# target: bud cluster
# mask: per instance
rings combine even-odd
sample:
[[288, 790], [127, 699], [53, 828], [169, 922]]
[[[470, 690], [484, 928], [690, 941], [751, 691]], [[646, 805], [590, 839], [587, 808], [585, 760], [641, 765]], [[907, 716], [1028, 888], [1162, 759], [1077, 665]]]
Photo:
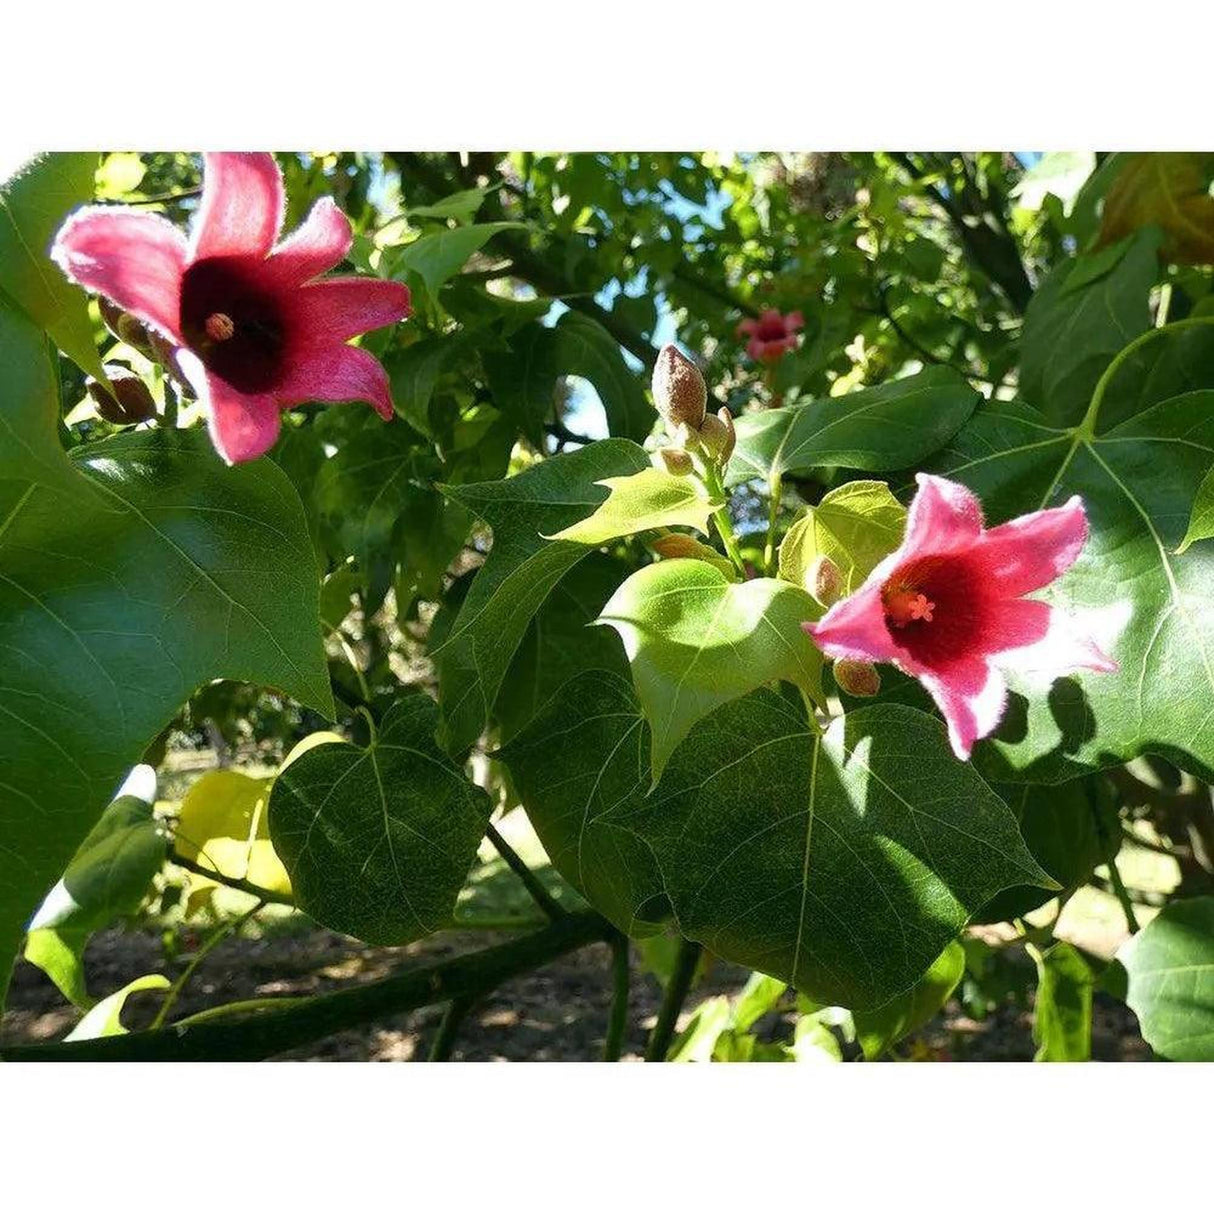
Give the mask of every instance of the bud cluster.
[[661, 448], [661, 457], [667, 468], [676, 475], [690, 475], [696, 468], [697, 459], [717, 470], [724, 468], [737, 442], [732, 416], [727, 408], [722, 407], [714, 414], [707, 412], [708, 393], [704, 378], [697, 366], [673, 345], [667, 345], [660, 352], [653, 371], [652, 390], [655, 404], [673, 444]]

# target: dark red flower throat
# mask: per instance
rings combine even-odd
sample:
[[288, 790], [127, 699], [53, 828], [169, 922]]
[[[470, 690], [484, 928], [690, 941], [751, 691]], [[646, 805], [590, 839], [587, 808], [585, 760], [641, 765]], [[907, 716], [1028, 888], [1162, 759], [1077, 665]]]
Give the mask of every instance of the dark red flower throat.
[[981, 633], [987, 614], [987, 595], [977, 573], [962, 556], [928, 556], [908, 561], [896, 569], [883, 585], [880, 596], [891, 637], [917, 661], [938, 669], [965, 655]]

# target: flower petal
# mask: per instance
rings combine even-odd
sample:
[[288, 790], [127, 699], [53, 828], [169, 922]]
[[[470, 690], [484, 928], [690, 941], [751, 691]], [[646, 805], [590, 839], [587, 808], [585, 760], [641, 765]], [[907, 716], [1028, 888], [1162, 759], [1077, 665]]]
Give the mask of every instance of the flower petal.
[[1035, 630], [1038, 637], [999, 653], [997, 660], [1009, 672], [1045, 676], [1051, 679], [1083, 669], [1109, 673], [1119, 669], [1118, 663], [1107, 655], [1081, 627], [1076, 619], [1067, 612], [1035, 600], [1024, 600], [1010, 605], [1019, 608], [1032, 607], [1040, 610], [1040, 625]]
[[233, 464], [259, 458], [273, 446], [278, 436], [281, 424], [280, 411], [274, 397], [268, 394], [245, 394], [239, 392], [219, 377], [208, 372], [193, 351], [183, 350], [178, 353], [178, 362], [201, 402], [207, 407], [209, 432], [216, 449], [225, 462]]
[[894, 640], [887, 625], [882, 601], [880, 581], [870, 577], [859, 589], [830, 608], [818, 623], [806, 622], [801, 626], [828, 657], [857, 659], [873, 662], [888, 662], [905, 659], [905, 652]]
[[804, 326], [803, 314], [798, 309], [788, 314], [784, 319], [786, 330], [790, 335]]
[[946, 672], [921, 673], [919, 678], [941, 711], [947, 724], [950, 743], [956, 756], [963, 761], [970, 757], [974, 743], [993, 732], [1002, 718], [1007, 700], [1007, 687], [1001, 672], [979, 659], [970, 659], [955, 665]]
[[285, 195], [281, 172], [270, 153], [228, 153], [204, 153], [204, 183], [201, 203], [194, 225], [191, 248], [194, 258], [241, 255], [263, 257], [270, 252], [282, 226], [285, 204]]
[[394, 413], [388, 375], [376, 358], [367, 351], [348, 345], [328, 345], [314, 348], [293, 359], [287, 373], [287, 381], [276, 390], [275, 395], [281, 405], [287, 406], [315, 401], [332, 403], [356, 401], [367, 401], [386, 419], [391, 419]]
[[285, 282], [296, 284], [306, 282], [331, 269], [346, 257], [352, 242], [352, 230], [348, 219], [331, 198], [325, 197], [316, 203], [303, 223], [273, 249], [270, 256], [270, 264]]
[[1082, 499], [1076, 494], [1065, 505], [1024, 515], [987, 531], [974, 550], [973, 557], [981, 561], [1001, 594], [1018, 596], [1048, 585], [1069, 568], [1077, 558], [1087, 538], [1088, 528]]
[[410, 314], [410, 294], [406, 285], [397, 282], [365, 276], [331, 277], [305, 286], [283, 298], [305, 340], [329, 343], [342, 342], [371, 330], [395, 323]]
[[97, 206], [78, 209], [60, 228], [50, 254], [69, 279], [90, 291], [101, 294], [144, 323], [154, 327], [175, 342], [180, 343], [179, 322], [181, 282], [187, 258], [186, 240], [180, 231], [162, 217], [116, 206]]
[[905, 535], [899, 552], [902, 558], [921, 553], [942, 553], [967, 548], [980, 537], [983, 523], [981, 506], [977, 497], [965, 486], [941, 477], [920, 473], [916, 477], [919, 488], [909, 508]]

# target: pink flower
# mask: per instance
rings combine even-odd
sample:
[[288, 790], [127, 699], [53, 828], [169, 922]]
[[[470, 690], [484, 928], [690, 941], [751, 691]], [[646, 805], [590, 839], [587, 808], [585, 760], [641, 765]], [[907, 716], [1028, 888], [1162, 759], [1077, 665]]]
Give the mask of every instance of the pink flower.
[[975, 741], [990, 734], [1002, 718], [1008, 696], [1003, 674], [991, 661], [997, 657], [1002, 668], [1056, 677], [1080, 669], [1110, 672], [1118, 668], [1066, 613], [1024, 595], [1049, 585], [1073, 564], [1087, 539], [1087, 522], [1082, 500], [1075, 495], [1062, 507], [1038, 511], [985, 530], [979, 500], [964, 486], [940, 477], [918, 474], [919, 489], [911, 505], [902, 546], [883, 560], [855, 592], [833, 606], [819, 622], [801, 625], [829, 657], [893, 663], [922, 683], [945, 717], [953, 750], [960, 759], [968, 759]]
[[785, 316], [775, 309], [768, 309], [763, 312], [759, 319], [744, 319], [737, 327], [737, 335], [748, 335], [747, 353], [752, 359], [764, 363], [773, 363], [795, 348], [797, 343], [796, 332], [804, 326], [803, 317], [800, 311], [794, 311]]
[[282, 174], [269, 153], [209, 153], [204, 156], [204, 188], [190, 239], [160, 216], [121, 206], [84, 207], [70, 216], [58, 233], [50, 254], [71, 280], [106, 298], [161, 334], [176, 349], [178, 365], [209, 410], [210, 430], [217, 451], [230, 464], [264, 455], [279, 435], [281, 409], [307, 402], [367, 401], [387, 420], [394, 415], [387, 373], [370, 353], [346, 344], [351, 337], [401, 320], [409, 313], [409, 291], [403, 284], [358, 276], [318, 277], [344, 259], [353, 240], [349, 221], [330, 198], [320, 199], [300, 227], [278, 244], [285, 202]]

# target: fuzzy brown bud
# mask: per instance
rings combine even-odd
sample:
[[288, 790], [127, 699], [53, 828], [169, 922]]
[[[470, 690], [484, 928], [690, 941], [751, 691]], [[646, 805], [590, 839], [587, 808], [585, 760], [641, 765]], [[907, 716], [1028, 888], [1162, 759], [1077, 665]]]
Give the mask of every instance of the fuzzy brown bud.
[[686, 451], [676, 448], [659, 448], [659, 455], [667, 471], [676, 476], [686, 476], [691, 474], [693, 470], [693, 461]]
[[727, 442], [721, 456], [721, 462], [726, 463], [730, 458], [736, 445], [736, 432], [732, 416], [728, 408], [723, 406], [717, 410], [717, 416], [725, 427], [728, 434]]
[[707, 397], [706, 383], [699, 369], [673, 345], [667, 344], [659, 353], [652, 376], [652, 391], [655, 405], [672, 433], [677, 426], [684, 424], [694, 430], [698, 429], [705, 417]]
[[120, 341], [148, 357], [152, 357], [153, 350], [150, 332], [140, 321], [104, 297], [99, 297], [98, 303], [101, 316], [108, 330]]
[[838, 659], [833, 668], [835, 680], [840, 689], [855, 697], [873, 697], [879, 692], [881, 683], [880, 676], [874, 665], [863, 661], [851, 659]]
[[117, 365], [107, 365], [105, 369], [109, 382], [108, 388], [91, 378], [86, 381], [87, 390], [94, 401], [101, 416], [116, 424], [133, 424], [150, 419], [156, 414], [156, 405], [144, 381], [128, 369]]
[[704, 449], [711, 459], [718, 463], [723, 463], [728, 457], [727, 452], [732, 450], [733, 441], [731, 429], [717, 415], [709, 414], [704, 418], [699, 430], [699, 439]]
[[826, 556], [819, 556], [807, 570], [805, 576], [805, 588], [818, 603], [828, 608], [838, 601], [843, 591], [843, 581], [838, 567], [832, 559]]

